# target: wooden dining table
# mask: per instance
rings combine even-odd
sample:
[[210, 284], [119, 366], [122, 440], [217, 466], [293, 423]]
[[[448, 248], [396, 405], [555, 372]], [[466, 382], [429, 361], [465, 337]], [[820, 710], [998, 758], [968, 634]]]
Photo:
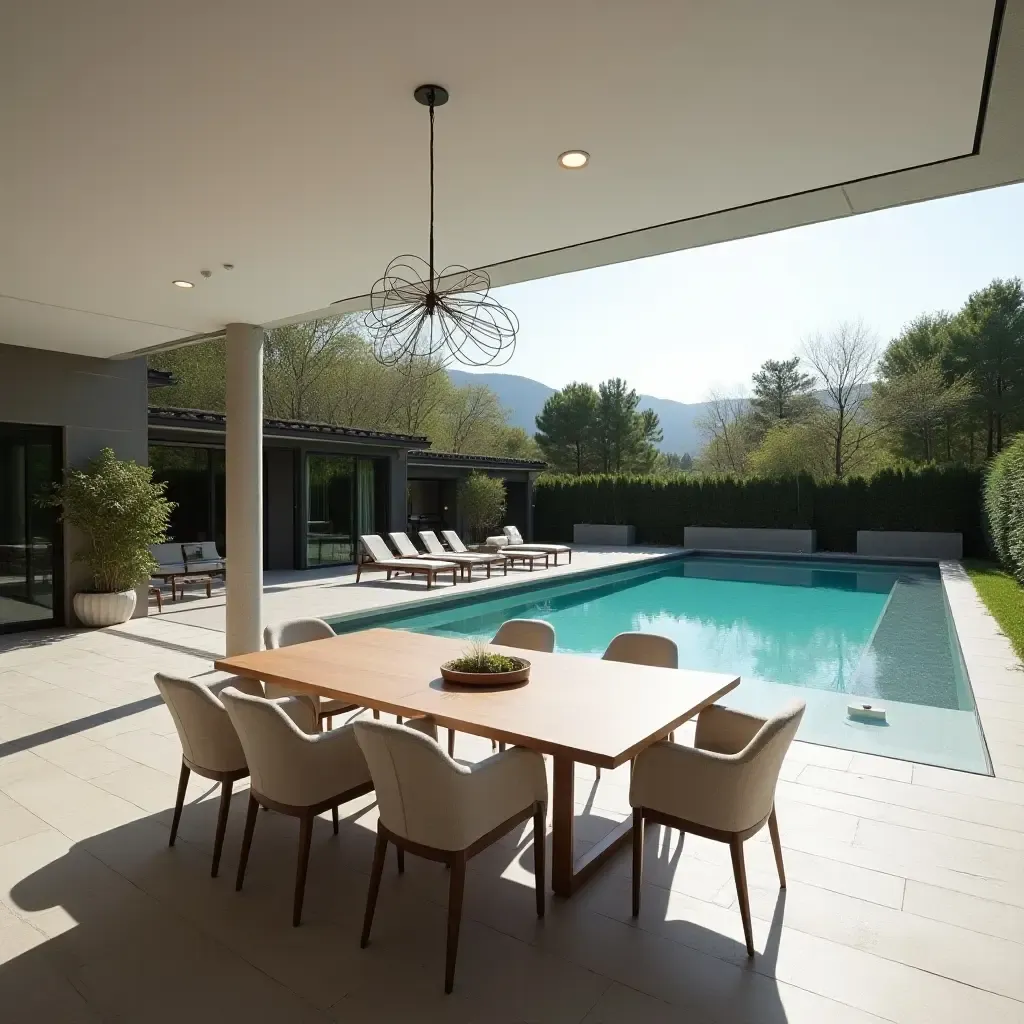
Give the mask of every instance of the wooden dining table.
[[610, 770], [628, 762], [647, 746], [661, 739], [740, 684], [738, 676], [635, 665], [572, 654], [539, 652], [494, 646], [493, 651], [512, 652], [532, 663], [528, 683], [510, 688], [455, 687], [441, 680], [439, 665], [464, 653], [466, 641], [381, 627], [287, 647], [222, 658], [214, 664], [218, 670], [280, 684], [289, 688], [406, 717], [430, 715], [443, 727], [537, 750], [553, 757], [552, 840], [552, 891], [569, 897], [628, 840], [633, 823], [629, 817], [577, 860], [575, 856], [574, 764], [579, 762]]

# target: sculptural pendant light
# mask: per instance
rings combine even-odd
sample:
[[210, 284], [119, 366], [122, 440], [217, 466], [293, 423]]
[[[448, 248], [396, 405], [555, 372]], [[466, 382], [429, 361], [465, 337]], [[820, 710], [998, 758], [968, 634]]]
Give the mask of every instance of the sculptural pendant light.
[[515, 314], [490, 296], [490, 280], [487, 272], [454, 265], [437, 272], [435, 265], [434, 216], [434, 134], [435, 108], [448, 103], [448, 91], [439, 85], [420, 85], [414, 92], [415, 99], [428, 108], [430, 129], [429, 154], [429, 260], [411, 255], [398, 256], [389, 263], [382, 277], [374, 284], [370, 296], [370, 309], [364, 319], [377, 361], [387, 366], [418, 364], [435, 368], [454, 362], [472, 366], [501, 365], [511, 359], [519, 326]]

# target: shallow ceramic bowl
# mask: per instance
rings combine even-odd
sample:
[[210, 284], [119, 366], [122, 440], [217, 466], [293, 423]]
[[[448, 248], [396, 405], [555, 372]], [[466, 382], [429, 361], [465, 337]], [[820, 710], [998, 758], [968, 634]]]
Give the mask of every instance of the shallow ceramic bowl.
[[467, 686], [497, 687], [522, 684], [528, 681], [530, 672], [530, 662], [524, 659], [515, 658], [519, 665], [516, 669], [504, 672], [469, 672], [449, 668], [448, 664], [442, 665], [440, 670], [442, 677], [446, 682]]

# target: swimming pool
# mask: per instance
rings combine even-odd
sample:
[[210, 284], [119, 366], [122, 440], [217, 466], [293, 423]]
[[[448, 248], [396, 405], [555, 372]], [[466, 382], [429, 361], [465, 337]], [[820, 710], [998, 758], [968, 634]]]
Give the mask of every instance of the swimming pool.
[[[680, 667], [739, 674], [742, 682], [724, 703], [747, 710], [768, 714], [795, 694], [809, 705], [799, 737], [812, 742], [977, 772], [991, 771], [956, 634], [937, 566], [782, 558], [687, 555], [568, 580], [542, 582], [510, 592], [484, 592], [420, 610], [374, 615], [373, 624], [463, 638], [490, 638], [506, 618], [542, 618], [556, 627], [557, 650], [599, 656], [615, 634], [631, 629], [672, 637], [679, 649]], [[854, 699], [886, 707], [885, 724], [851, 720], [846, 711]], [[349, 618], [334, 624], [339, 632], [367, 626], [366, 620]]]

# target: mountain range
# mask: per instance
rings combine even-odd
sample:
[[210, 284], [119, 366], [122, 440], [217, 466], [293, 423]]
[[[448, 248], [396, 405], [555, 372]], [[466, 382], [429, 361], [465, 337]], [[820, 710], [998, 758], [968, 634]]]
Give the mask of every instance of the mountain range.
[[[532, 436], [536, 429], [535, 418], [541, 412], [545, 401], [557, 390], [533, 379], [516, 375], [500, 373], [472, 373], [449, 369], [449, 377], [456, 386], [485, 385], [496, 393], [502, 405], [508, 412], [510, 425], [521, 427]], [[663, 452], [696, 455], [701, 446], [701, 437], [695, 422], [706, 412], [707, 403], [688, 404], [641, 394], [639, 409], [652, 409], [658, 415], [664, 437], [659, 447]]]

